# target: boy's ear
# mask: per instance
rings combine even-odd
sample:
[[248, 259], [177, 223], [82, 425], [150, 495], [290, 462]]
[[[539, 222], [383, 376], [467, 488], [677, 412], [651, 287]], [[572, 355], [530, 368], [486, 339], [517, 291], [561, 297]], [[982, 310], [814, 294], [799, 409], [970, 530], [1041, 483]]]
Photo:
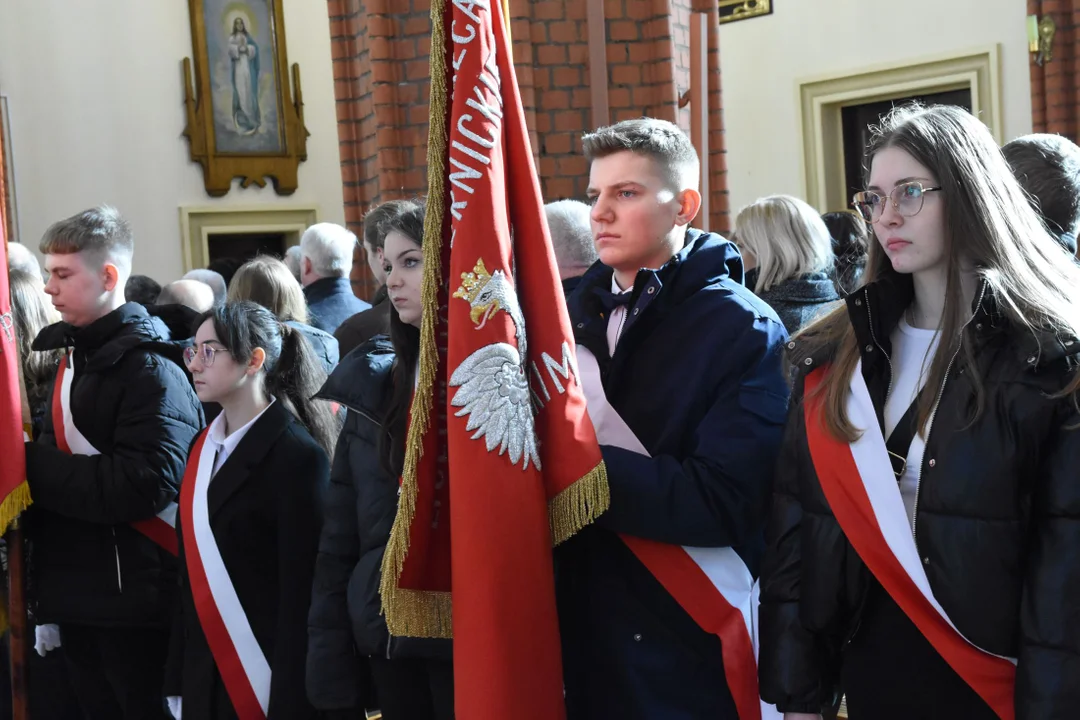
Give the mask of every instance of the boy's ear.
[[676, 219], [676, 225], [687, 225], [698, 215], [702, 202], [702, 197], [699, 191], [695, 189], [689, 188], [682, 191], [676, 198], [680, 205], [680, 209]]
[[105, 263], [102, 270], [104, 277], [104, 284], [106, 291], [111, 292], [116, 288], [119, 282], [120, 274], [119, 270], [116, 265], [109, 263]]

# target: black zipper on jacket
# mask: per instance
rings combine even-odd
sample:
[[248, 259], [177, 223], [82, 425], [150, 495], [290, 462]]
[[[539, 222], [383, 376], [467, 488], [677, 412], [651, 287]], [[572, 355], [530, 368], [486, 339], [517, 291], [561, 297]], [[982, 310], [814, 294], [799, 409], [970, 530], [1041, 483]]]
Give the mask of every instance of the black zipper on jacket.
[[111, 529], [113, 541], [115, 559], [116, 561], [116, 569], [118, 588], [121, 595], [123, 591], [122, 583], [121, 566], [118, 545], [116, 536], [115, 525]]
[[868, 289], [865, 287], [863, 293], [866, 306], [870, 333], [875, 345], [882, 353], [885, 357], [889, 365], [890, 373], [885, 399], [886, 404], [891, 393], [894, 371], [890, 356], [880, 344], [874, 331], [874, 325], [871, 310]]
[[953, 354], [947, 367], [932, 410], [928, 420], [926, 434], [924, 440], [924, 455], [923, 462], [920, 462], [917, 480], [915, 500], [913, 506], [912, 527], [913, 537], [918, 552], [917, 527], [917, 516], [919, 500], [921, 493], [921, 483], [925, 461], [925, 450], [929, 448], [929, 440], [935, 417], [953, 366], [962, 346], [962, 335], [981, 307], [985, 294], [986, 284], [982, 283], [978, 302], [974, 313], [960, 329], [961, 340]]

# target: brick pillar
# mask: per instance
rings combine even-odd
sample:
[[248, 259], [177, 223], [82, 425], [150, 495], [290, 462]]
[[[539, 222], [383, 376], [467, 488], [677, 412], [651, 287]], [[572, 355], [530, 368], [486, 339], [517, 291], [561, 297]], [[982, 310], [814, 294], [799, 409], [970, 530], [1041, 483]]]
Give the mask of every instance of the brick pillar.
[[[692, 0], [671, 0], [672, 40], [676, 97], [679, 98], [690, 89], [690, 15], [692, 8]], [[683, 131], [689, 135], [691, 131], [690, 122], [690, 107], [676, 108], [676, 123]]]
[[[361, 218], [371, 205], [385, 200], [421, 194], [426, 191], [426, 146], [428, 115], [428, 62], [430, 27], [428, 0], [328, 0], [341, 163], [347, 226], [359, 236], [362, 231]], [[354, 259], [353, 288], [358, 296], [368, 298], [377, 290], [358, 253]]]
[[708, 81], [709, 125], [709, 152], [708, 165], [710, 184], [710, 228], [715, 232], [728, 233], [731, 228], [731, 221], [727, 180], [725, 131], [724, 130], [719, 38], [720, 34], [718, 4], [709, 0], [693, 0], [692, 10], [708, 14]]
[[1028, 13], [1037, 15], [1040, 19], [1045, 15], [1052, 16], [1057, 26], [1053, 44], [1053, 59], [1040, 67], [1031, 59], [1030, 69], [1033, 115], [1033, 127], [1036, 132], [1058, 133], [1080, 143], [1080, 108], [1078, 104], [1077, 84], [1080, 80], [1080, 55], [1075, 46], [1080, 37], [1080, 0], [1028, 0]]

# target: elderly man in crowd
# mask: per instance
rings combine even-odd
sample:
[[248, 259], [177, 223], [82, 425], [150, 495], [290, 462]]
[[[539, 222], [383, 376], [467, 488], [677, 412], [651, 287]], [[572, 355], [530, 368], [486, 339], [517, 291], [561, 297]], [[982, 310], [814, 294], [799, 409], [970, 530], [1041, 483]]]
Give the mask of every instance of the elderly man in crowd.
[[545, 211], [564, 294], [568, 297], [577, 285], [581, 277], [598, 259], [592, 236], [589, 206], [577, 200], [559, 200], [545, 205]]
[[348, 276], [352, 262], [353, 251], [356, 245], [356, 236], [344, 227], [331, 223], [319, 223], [308, 228], [301, 238], [300, 279], [308, 305], [311, 325], [331, 334], [348, 318], [372, 307], [353, 294]]

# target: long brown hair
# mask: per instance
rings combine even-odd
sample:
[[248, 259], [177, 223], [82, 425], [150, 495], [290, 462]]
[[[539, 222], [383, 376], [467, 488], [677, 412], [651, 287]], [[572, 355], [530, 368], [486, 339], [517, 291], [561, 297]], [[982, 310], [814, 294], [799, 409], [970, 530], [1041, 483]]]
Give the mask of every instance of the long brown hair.
[[35, 351], [31, 349], [32, 343], [42, 329], [60, 320], [59, 314], [54, 310], [45, 293], [41, 278], [21, 270], [13, 269], [8, 272], [12, 304], [12, 315], [15, 333], [17, 337], [22, 370], [29, 401], [32, 407], [46, 399], [56, 372], [62, 351]]
[[[415, 381], [416, 368], [420, 353], [420, 334], [418, 328], [401, 321], [396, 308], [391, 304], [389, 323], [391, 341], [395, 354], [392, 375], [392, 384], [383, 409], [383, 430], [378, 447], [381, 468], [393, 477], [401, 474], [405, 455], [405, 445], [408, 421]], [[395, 207], [392, 215], [382, 218], [380, 228], [384, 236], [395, 231], [414, 241], [418, 247], [422, 245], [425, 208], [424, 202], [419, 199], [412, 203]]]
[[268, 255], [260, 255], [248, 261], [236, 272], [228, 286], [228, 301], [247, 300], [267, 308], [282, 322], [293, 321], [308, 323], [308, 311], [302, 287], [283, 261]]
[[[947, 280], [940, 346], [931, 363], [927, 386], [939, 389], [955, 356], [964, 363], [975, 389], [976, 399], [972, 421], [982, 413], [985, 393], [975, 365], [970, 335], [962, 332], [971, 314], [961, 287], [962, 259], [973, 264], [977, 277], [1011, 327], [1029, 332], [1044, 331], [1080, 336], [1080, 303], [1075, 298], [1080, 287], [1080, 270], [1072, 263], [1062, 261], [1061, 251], [1030, 206], [985, 124], [959, 107], [906, 105], [893, 110], [873, 131], [863, 167], [868, 174], [874, 155], [889, 147], [903, 150], [933, 173], [942, 189], [946, 234]], [[816, 393], [824, 396], [824, 422], [828, 432], [839, 439], [852, 442], [859, 434], [845, 413], [849, 384], [860, 357], [853, 327], [843, 306], [806, 329], [798, 338], [810, 354], [822, 353], [831, 365]], [[870, 240], [864, 285], [898, 275], [877, 240]], [[925, 393], [919, 404], [919, 427], [922, 432], [938, 400], [937, 393]], [[1074, 378], [1063, 392], [1074, 393], [1080, 381]]]

